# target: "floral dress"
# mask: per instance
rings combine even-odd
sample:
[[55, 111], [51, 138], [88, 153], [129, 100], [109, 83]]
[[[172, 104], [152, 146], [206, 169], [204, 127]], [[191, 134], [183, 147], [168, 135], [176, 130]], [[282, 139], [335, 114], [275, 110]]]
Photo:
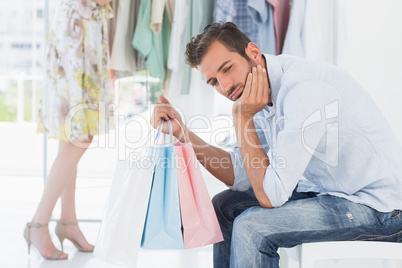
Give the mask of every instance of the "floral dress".
[[111, 117], [113, 109], [113, 94], [111, 84], [109, 61], [108, 31], [107, 20], [113, 16], [110, 5], [100, 6], [90, 0], [62, 0], [56, 11], [54, 20], [49, 31], [46, 52], [46, 64], [43, 93], [38, 114], [38, 132], [47, 132], [51, 138], [66, 141], [78, 140], [85, 141], [90, 137], [107, 131], [109, 127], [107, 123]]

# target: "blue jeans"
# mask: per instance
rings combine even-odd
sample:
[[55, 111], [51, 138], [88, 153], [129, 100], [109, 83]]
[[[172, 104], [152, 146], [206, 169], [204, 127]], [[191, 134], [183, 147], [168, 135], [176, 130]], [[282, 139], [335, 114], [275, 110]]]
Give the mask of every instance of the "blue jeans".
[[326, 195], [318, 196], [314, 193], [300, 193], [294, 192], [290, 200], [279, 208], [267, 209], [260, 206], [251, 188], [245, 192], [239, 192], [228, 190], [221, 192], [212, 199], [222, 231], [225, 240], [214, 245], [214, 268], [233, 267], [279, 267], [279, 256], [277, 252], [279, 247], [292, 247], [302, 243], [328, 241], [362, 240], [402, 242], [402, 213], [399, 209], [388, 213], [379, 212], [367, 206], [355, 203], [342, 198]]

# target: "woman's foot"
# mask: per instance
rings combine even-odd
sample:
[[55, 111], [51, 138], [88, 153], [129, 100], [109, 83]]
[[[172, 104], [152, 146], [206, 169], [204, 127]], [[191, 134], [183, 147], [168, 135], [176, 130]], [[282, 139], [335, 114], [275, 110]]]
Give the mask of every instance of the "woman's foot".
[[93, 252], [94, 248], [94, 246], [88, 243], [86, 239], [80, 229], [76, 221], [64, 221], [60, 220], [57, 224], [56, 229], [56, 234], [59, 238], [62, 245], [63, 245], [63, 241], [65, 238], [71, 241], [80, 251], [87, 252]]
[[30, 243], [34, 244], [39, 251], [42, 256], [46, 259], [53, 259], [62, 260], [68, 258], [68, 254], [61, 252], [56, 248], [51, 239], [49, 232], [48, 226], [34, 223], [27, 224], [28, 229], [26, 237]]

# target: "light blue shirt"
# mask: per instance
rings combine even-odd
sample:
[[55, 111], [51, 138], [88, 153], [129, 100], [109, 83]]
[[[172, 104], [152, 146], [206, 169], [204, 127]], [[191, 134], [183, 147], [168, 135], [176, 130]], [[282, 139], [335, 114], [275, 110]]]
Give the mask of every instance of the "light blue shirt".
[[273, 14], [272, 6], [265, 0], [251, 1], [249, 0], [247, 4], [247, 8], [250, 15], [253, 21], [258, 27], [258, 46], [262, 52], [275, 55], [276, 53], [276, 44]]
[[[264, 190], [274, 207], [278, 207], [287, 202], [296, 186], [299, 192], [311, 191], [345, 198], [354, 202], [367, 205], [381, 212], [389, 212], [395, 209], [402, 209], [402, 149], [385, 118], [375, 103], [363, 88], [346, 72], [334, 66], [285, 55], [276, 56], [265, 55], [272, 92], [273, 107], [266, 107], [254, 116], [254, 122], [262, 147], [269, 157], [270, 165], [266, 170], [263, 181]], [[253, 166], [252, 158], [242, 161], [238, 145], [230, 153], [234, 167], [235, 181], [231, 189], [242, 191], [247, 190], [250, 186], [243, 164]]]
[[282, 54], [288, 54], [301, 57], [305, 57], [304, 44], [304, 25], [306, 9], [306, 0], [295, 0], [291, 2], [290, 15], [288, 25], [282, 50]]

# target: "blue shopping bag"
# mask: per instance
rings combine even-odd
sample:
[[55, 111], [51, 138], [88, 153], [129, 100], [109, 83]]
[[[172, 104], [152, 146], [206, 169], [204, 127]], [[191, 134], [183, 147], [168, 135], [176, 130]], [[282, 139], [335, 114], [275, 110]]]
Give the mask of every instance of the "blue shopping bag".
[[[156, 163], [149, 201], [147, 214], [144, 226], [143, 234], [141, 243], [141, 247], [145, 249], [184, 249], [182, 230], [180, 206], [179, 200], [178, 181], [175, 154], [175, 148], [172, 144], [172, 134], [170, 121], [168, 121], [170, 136], [170, 144], [158, 145], [154, 145]], [[156, 138], [157, 139], [162, 129], [163, 119]]]

